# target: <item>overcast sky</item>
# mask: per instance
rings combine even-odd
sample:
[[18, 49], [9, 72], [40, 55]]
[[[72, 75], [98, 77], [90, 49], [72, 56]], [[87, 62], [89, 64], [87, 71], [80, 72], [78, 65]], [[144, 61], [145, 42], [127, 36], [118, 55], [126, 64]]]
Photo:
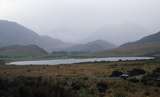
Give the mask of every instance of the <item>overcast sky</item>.
[[160, 28], [160, 0], [0, 0], [0, 19], [2, 19], [14, 21], [24, 25], [40, 34], [44, 35], [48, 35], [65, 41], [74, 42], [83, 42], [90, 41], [98, 39], [104, 39], [110, 42], [116, 43], [117, 44], [121, 44], [125, 42], [132, 41], [136, 40], [144, 36], [157, 32]]

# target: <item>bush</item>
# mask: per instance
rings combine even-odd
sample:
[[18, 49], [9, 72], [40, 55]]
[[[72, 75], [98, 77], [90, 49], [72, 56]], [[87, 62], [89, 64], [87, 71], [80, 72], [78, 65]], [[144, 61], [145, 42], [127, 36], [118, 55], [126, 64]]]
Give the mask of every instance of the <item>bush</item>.
[[108, 89], [108, 85], [104, 82], [101, 82], [97, 83], [97, 88], [100, 94], [101, 93], [105, 93], [107, 90]]
[[134, 78], [128, 80], [134, 83], [138, 83], [140, 81], [138, 79]]
[[150, 73], [144, 76], [141, 81], [142, 81], [143, 84], [148, 85], [153, 85], [159, 87], [160, 87], [160, 68], [156, 68], [156, 69], [151, 72], [153, 73]]
[[50, 78], [36, 77], [38, 78], [26, 77], [18, 77], [14, 78], [0, 78], [0, 96], [3, 97], [80, 97], [83, 95], [89, 95], [84, 97], [94, 97], [95, 93], [96, 92], [91, 92], [90, 87], [86, 85], [87, 84], [83, 81], [78, 79], [77, 80], [73, 79], [69, 79], [67, 80], [64, 78], [56, 78], [54, 79]]
[[157, 69], [153, 70], [153, 74], [157, 76], [160, 76], [160, 68], [155, 68]]
[[0, 65], [5, 65], [5, 61], [4, 60], [0, 60]]
[[125, 97], [127, 96], [123, 93], [117, 93], [113, 96], [116, 97]]
[[111, 75], [109, 76], [112, 77], [120, 77], [123, 73], [124, 72], [117, 71], [113, 71]]
[[134, 69], [130, 71], [128, 71], [128, 75], [131, 76], [137, 76], [142, 75], [146, 73], [145, 70], [141, 69], [135, 69], [137, 68]]

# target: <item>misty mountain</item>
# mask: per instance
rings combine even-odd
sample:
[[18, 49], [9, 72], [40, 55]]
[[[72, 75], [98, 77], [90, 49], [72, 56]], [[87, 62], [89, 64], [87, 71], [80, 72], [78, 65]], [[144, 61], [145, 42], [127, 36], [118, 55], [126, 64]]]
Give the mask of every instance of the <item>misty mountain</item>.
[[85, 44], [81, 44], [75, 45], [67, 49], [65, 49], [66, 51], [73, 52], [94, 52], [106, 50], [112, 49], [116, 47], [115, 45], [110, 43], [103, 40], [94, 40], [96, 41], [89, 42]]
[[160, 56], [160, 32], [158, 32], [158, 33], [147, 36], [137, 41], [129, 43], [124, 44], [117, 48], [110, 51], [102, 52], [98, 54], [108, 55], [112, 55], [115, 56], [113, 55], [124, 56], [122, 55], [126, 56], [129, 55], [129, 56], [133, 55], [134, 56], [151, 56], [149, 55], [156, 56]]
[[11, 45], [13, 46], [9, 46], [0, 48], [0, 56], [7, 57], [17, 57], [15, 58], [20, 57], [37, 57], [47, 55], [47, 52], [43, 49], [35, 45]]
[[33, 31], [21, 25], [14, 22], [7, 21], [1, 20], [0, 21], [0, 47], [3, 47], [13, 45], [28, 45], [33, 44], [37, 45], [42, 48], [43, 48], [48, 51], [50, 52], [55, 50], [55, 51], [60, 49], [64, 47], [70, 46], [70, 44], [57, 39], [54, 39], [48, 36], [41, 36], [36, 33]]
[[39, 39], [39, 35], [29, 29], [25, 28], [25, 27], [14, 22], [4, 21], [1, 20], [0, 23], [0, 46], [2, 47], [12, 45], [27, 45], [37, 43], [37, 42]]
[[129, 41], [134, 41], [139, 39], [143, 37], [144, 36], [149, 34], [150, 30], [147, 29], [147, 28], [140, 25], [128, 22], [127, 23], [113, 24], [107, 24], [102, 27], [101, 27], [94, 32], [87, 36], [89, 37], [86, 37], [88, 38], [81, 40], [85, 42], [88, 41], [92, 41], [96, 39], [96, 40], [99, 39], [105, 40], [113, 43], [119, 45], [125, 43]]
[[64, 49], [65, 48], [67, 48], [75, 44], [64, 42], [58, 39], [54, 39], [48, 36], [41, 36], [41, 40], [40, 41], [42, 42], [39, 42], [40, 47], [42, 47], [46, 49], [46, 50], [50, 52], [55, 51], [60, 51]]
[[128, 49], [132, 50], [141, 49], [147, 49], [151, 50], [152, 47], [152, 49], [155, 48], [159, 49], [156, 47], [160, 47], [160, 32], [158, 32], [158, 33], [147, 36], [135, 42], [127, 43], [120, 46], [119, 49]]

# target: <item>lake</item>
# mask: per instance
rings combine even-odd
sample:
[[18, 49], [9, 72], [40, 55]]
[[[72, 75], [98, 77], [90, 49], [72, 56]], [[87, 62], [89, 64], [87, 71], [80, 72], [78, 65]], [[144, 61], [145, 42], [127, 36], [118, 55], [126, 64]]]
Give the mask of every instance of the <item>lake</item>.
[[134, 60], [144, 60], [155, 59], [152, 57], [109, 57], [105, 58], [93, 58], [79, 59], [62, 59], [48, 60], [31, 61], [19, 61], [8, 63], [8, 65], [53, 65], [68, 64], [80, 63], [89, 62], [96, 62], [107, 61], [105, 62], [110, 61], [116, 61], [123, 60], [121, 61], [131, 60], [129, 61]]

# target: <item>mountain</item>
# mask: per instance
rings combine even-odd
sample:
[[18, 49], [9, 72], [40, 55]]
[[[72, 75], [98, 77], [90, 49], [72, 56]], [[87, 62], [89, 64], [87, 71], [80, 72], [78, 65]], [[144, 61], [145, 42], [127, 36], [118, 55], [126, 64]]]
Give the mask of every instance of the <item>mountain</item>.
[[67, 45], [71, 46], [70, 45], [69, 43], [66, 43], [60, 40], [51, 38], [52, 37], [45, 36], [41, 36], [36, 33], [33, 31], [17, 23], [3, 20], [0, 20], [0, 47], [3, 47], [13, 45], [28, 45], [33, 44], [37, 45], [42, 48], [48, 51], [49, 52], [56, 50], [58, 50], [62, 48], [67, 46]]
[[93, 41], [93, 39], [95, 40], [99, 39], [104, 40], [108, 40], [113, 43], [120, 44], [125, 43], [129, 41], [135, 41], [135, 37], [138, 41], [138, 39], [142, 38], [142, 35], [148, 35], [149, 32], [151, 32], [150, 29], [147, 28], [140, 25], [129, 22], [125, 23], [115, 23], [114, 25], [114, 23], [103, 25], [105, 26], [98, 28], [100, 29], [94, 30], [96, 31], [92, 33], [91, 32], [89, 36], [88, 34], [88, 37], [80, 41], [84, 41], [82, 42], [86, 43], [86, 41]]
[[32, 31], [32, 30], [25, 28], [25, 27], [14, 22], [12, 22], [1, 20], [0, 23], [0, 46], [2, 47], [12, 45], [26, 45], [33, 44], [37, 42], [39, 38], [39, 35]]
[[0, 56], [11, 57], [16, 57], [14, 58], [21, 57], [37, 57], [47, 55], [47, 52], [41, 48], [35, 45], [11, 45], [13, 46], [9, 46], [0, 48]]
[[116, 47], [115, 45], [110, 43], [103, 40], [95, 40], [97, 41], [88, 42], [87, 44], [83, 44], [75, 45], [67, 49], [65, 49], [66, 51], [73, 52], [94, 52], [106, 50], [112, 49]]
[[129, 43], [124, 44], [117, 48], [109, 51], [99, 52], [99, 56], [101, 53], [102, 55], [115, 56], [160, 56], [160, 32], [158, 32], [158, 33], [147, 36], [137, 41]]
[[41, 36], [41, 40], [40, 41], [39, 46], [45, 48], [45, 50], [49, 51], [50, 52], [56, 51], [60, 51], [64, 49], [65, 48], [71, 47], [73, 44], [71, 43], [64, 42], [60, 40], [51, 38], [52, 37], [46, 36]]

